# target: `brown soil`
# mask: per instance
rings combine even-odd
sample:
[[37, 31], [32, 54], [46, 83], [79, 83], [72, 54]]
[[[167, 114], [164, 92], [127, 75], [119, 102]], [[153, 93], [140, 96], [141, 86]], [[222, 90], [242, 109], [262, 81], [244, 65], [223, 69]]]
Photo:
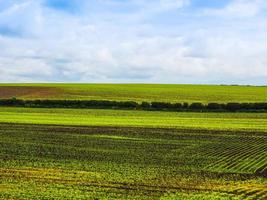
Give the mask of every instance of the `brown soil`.
[[61, 89], [49, 87], [38, 87], [20, 86], [0, 86], [0, 99], [6, 98], [10, 98], [14, 97], [19, 98], [31, 98], [33, 97], [38, 99], [41, 98], [45, 98], [52, 97], [59, 94]]

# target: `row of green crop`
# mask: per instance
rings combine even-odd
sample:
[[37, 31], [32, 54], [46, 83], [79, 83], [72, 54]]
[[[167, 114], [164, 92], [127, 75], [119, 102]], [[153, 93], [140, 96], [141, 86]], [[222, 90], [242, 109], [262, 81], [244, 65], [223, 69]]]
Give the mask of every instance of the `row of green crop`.
[[203, 104], [198, 102], [189, 104], [190, 103], [177, 103], [155, 102], [145, 102], [139, 103], [132, 101], [120, 101], [98, 100], [23, 100], [14, 98], [12, 99], [0, 99], [0, 106], [30, 107], [37, 108], [92, 108], [115, 109], [129, 109], [152, 110], [180, 111], [220, 111], [224, 112], [247, 111], [267, 111], [267, 103], [213, 103]]

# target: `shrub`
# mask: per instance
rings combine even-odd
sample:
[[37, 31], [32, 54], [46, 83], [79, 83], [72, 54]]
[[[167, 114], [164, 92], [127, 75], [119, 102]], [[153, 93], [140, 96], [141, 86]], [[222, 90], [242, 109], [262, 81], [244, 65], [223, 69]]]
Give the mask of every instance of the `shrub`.
[[28, 107], [32, 107], [55, 108], [110, 108], [137, 109], [137, 108], [144, 109], [167, 110], [190, 110], [194, 111], [211, 110], [230, 111], [228, 112], [240, 111], [244, 110], [245, 111], [267, 111], [267, 103], [261, 102], [263, 103], [235, 103], [233, 102], [225, 104], [215, 103], [210, 103], [206, 105], [198, 102], [193, 103], [189, 105], [188, 103], [178, 103], [158, 102], [154, 102], [150, 103], [146, 102], [139, 103], [132, 101], [126, 101], [122, 102], [118, 101], [100, 100], [22, 100], [14, 98], [10, 99], [0, 99], [0, 106], [7, 106]]
[[253, 108], [256, 110], [267, 110], [267, 103], [254, 103]]
[[189, 105], [188, 103], [184, 102], [182, 106], [183, 109], [188, 109]]
[[172, 109], [173, 107], [174, 106], [170, 103], [162, 102], [152, 102], [151, 104], [151, 108], [162, 110], [163, 109]]
[[140, 105], [141, 108], [145, 109], [149, 109], [151, 106], [151, 104], [147, 102], [142, 102]]
[[178, 110], [181, 109], [182, 109], [183, 105], [180, 103], [174, 103], [173, 106], [173, 108]]
[[216, 110], [223, 109], [224, 105], [223, 107], [223, 104], [215, 103], [210, 103], [205, 107], [209, 110]]
[[201, 103], [192, 103], [189, 107], [189, 109], [196, 110], [201, 110], [205, 109], [205, 106]]
[[242, 110], [253, 110], [253, 104], [251, 103], [241, 103], [240, 106]]
[[227, 103], [226, 105], [226, 109], [229, 111], [237, 111], [242, 109], [240, 108], [242, 108], [240, 103]]
[[137, 103], [133, 101], [127, 101], [125, 102], [121, 102], [117, 105], [121, 108], [137, 108], [138, 107], [138, 103]]

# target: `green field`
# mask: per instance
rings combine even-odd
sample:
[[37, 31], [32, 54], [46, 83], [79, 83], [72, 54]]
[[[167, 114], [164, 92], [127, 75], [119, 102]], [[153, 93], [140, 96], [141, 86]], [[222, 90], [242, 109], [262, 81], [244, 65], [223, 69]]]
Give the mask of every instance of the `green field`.
[[[223, 112], [179, 112], [132, 110], [100, 109], [80, 109], [0, 107], [0, 199], [139, 199], [165, 200], [188, 199], [199, 200], [206, 199], [227, 200], [260, 199], [267, 200], [267, 113]], [[167, 85], [130, 85], [122, 84], [118, 85], [98, 84], [8, 84], [0, 84], [0, 98], [43, 99], [94, 99], [181, 102], [256, 102], [267, 102], [267, 87], [235, 86]]]
[[209, 113], [177, 112], [144, 111], [134, 110], [115, 110], [93, 109], [62, 109], [28, 108], [14, 108], [2, 107], [0, 110], [0, 122], [11, 123], [49, 124], [85, 126], [113, 126], [136, 127], [172, 128], [195, 129], [226, 130], [235, 130], [258, 131], [267, 132], [267, 113]]
[[215, 102], [267, 102], [267, 87], [243, 86], [231, 86], [209, 85], [175, 85], [153, 84], [0, 84], [0, 98], [10, 98], [15, 97], [21, 99], [79, 99], [86, 100], [90, 99], [99, 100], [117, 100], [122, 101], [131, 100], [139, 102], [144, 101], [152, 102], [153, 101], [176, 102], [200, 102], [204, 103]]
[[0, 174], [1, 178], [0, 189], [0, 197], [6, 199], [136, 199], [267, 199], [267, 113], [206, 113], [109, 110], [63, 109], [0, 108]]
[[0, 196], [4, 199], [126, 199], [247, 199], [267, 199], [267, 183], [266, 179], [267, 161], [267, 134], [260, 132], [242, 133], [233, 131], [215, 132], [204, 130], [190, 130], [118, 127], [88, 127], [48, 125], [0, 124], [1, 152], [0, 173], [1, 177]]

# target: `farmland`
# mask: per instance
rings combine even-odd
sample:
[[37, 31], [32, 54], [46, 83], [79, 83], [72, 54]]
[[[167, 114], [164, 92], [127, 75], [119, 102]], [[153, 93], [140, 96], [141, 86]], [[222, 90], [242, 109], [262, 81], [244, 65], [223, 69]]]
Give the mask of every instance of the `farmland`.
[[2, 107], [0, 110], [0, 122], [11, 123], [45, 124], [87, 126], [113, 126], [136, 127], [172, 128], [197, 129], [224, 130], [235, 130], [258, 131], [267, 132], [267, 113], [204, 113], [182, 112], [170, 112], [148, 111], [122, 110], [86, 109], [56, 109], [34, 108], [14, 108]]
[[27, 199], [34, 198], [47, 199], [51, 198], [60, 199], [106, 199], [211, 199], [242, 199], [247, 198], [266, 199], [267, 195], [266, 167], [267, 161], [267, 134], [259, 132], [245, 133], [233, 131], [214, 132], [206, 130], [159, 129], [138, 127], [97, 127], [91, 126], [87, 127], [54, 125], [10, 124], [1, 123], [0, 127], [1, 141], [1, 162], [0, 171], [1, 177], [0, 194], [2, 198], [12, 198]]
[[138, 102], [145, 101], [149, 102], [153, 101], [174, 102], [203, 102], [201, 103], [218, 102], [222, 103], [229, 102], [267, 102], [267, 87], [243, 86], [197, 85], [183, 85], [145, 84], [0, 84], [0, 98], [10, 98], [15, 97], [19, 99], [77, 99], [86, 100], [90, 99], [97, 100], [112, 100], [127, 101], [129, 100]]
[[[224, 199], [267, 199], [267, 112], [195, 112], [138, 110], [132, 109], [91, 109], [14, 107], [2, 106], [0, 110], [0, 199], [154, 199], [168, 200], [181, 199]], [[0, 89], [0, 98], [41, 99], [85, 99], [131, 100], [140, 101], [192, 102], [197, 101], [205, 103], [210, 102], [266, 102], [266, 87], [236, 86], [221, 86], [153, 85], [150, 91], [148, 85], [121, 85], [91, 84], [87, 85], [63, 84], [14, 84], [1, 84]]]
[[6, 108], [1, 108], [0, 115], [1, 159], [0, 173], [1, 177], [0, 194], [2, 198], [11, 198], [29, 199], [34, 198], [47, 199], [51, 198], [60, 199], [106, 199], [212, 199], [242, 199], [246, 198], [263, 199], [267, 197], [267, 183], [266, 179], [267, 161], [267, 122], [267, 114], [263, 113], [191, 113], [114, 110], [60, 109]]

